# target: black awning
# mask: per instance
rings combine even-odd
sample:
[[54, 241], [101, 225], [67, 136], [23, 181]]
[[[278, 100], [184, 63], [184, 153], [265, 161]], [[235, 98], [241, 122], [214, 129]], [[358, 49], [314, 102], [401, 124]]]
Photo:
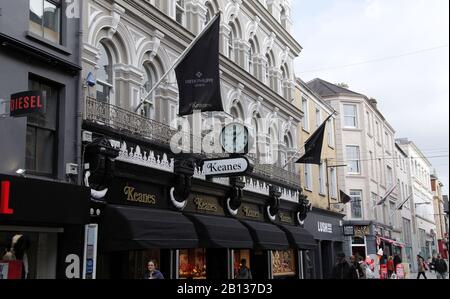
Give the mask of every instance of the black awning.
[[173, 249], [198, 248], [198, 238], [193, 223], [180, 213], [171, 211], [124, 206], [108, 205], [105, 209], [104, 217], [100, 225], [100, 230], [99, 234], [101, 250], [109, 252], [148, 249]]
[[244, 225], [234, 218], [193, 214], [185, 214], [195, 225], [199, 237], [200, 247], [207, 248], [219, 248], [242, 249], [253, 249], [253, 241], [249, 231]]
[[289, 242], [292, 247], [304, 250], [311, 250], [316, 248], [316, 243], [314, 238], [312, 234], [310, 233], [305, 229], [301, 227], [294, 226], [288, 225], [280, 225], [279, 227], [285, 232], [288, 238]]
[[255, 243], [255, 247], [259, 249], [266, 250], [286, 250], [290, 248], [289, 243], [287, 238], [286, 233], [276, 226], [271, 224], [259, 222], [249, 221], [241, 221], [249, 230]]

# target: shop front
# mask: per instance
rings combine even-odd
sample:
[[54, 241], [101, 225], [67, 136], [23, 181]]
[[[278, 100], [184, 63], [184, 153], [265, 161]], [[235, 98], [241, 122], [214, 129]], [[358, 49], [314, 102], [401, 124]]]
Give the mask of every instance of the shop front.
[[0, 175], [0, 276], [4, 279], [50, 279], [81, 278], [84, 243], [84, 235], [85, 227], [89, 222], [90, 194], [87, 188], [63, 183], [6, 175]]
[[231, 215], [225, 201], [229, 186], [193, 178], [191, 191], [182, 210], [173, 206], [170, 187], [166, 183], [174, 180], [172, 174], [156, 170], [150, 175], [139, 175], [140, 170], [146, 172], [144, 168], [128, 167], [123, 163], [117, 163], [116, 175], [106, 196], [106, 206], [99, 222], [99, 241], [98, 278], [127, 279], [142, 279], [147, 269], [147, 261], [155, 260], [158, 268], [166, 278], [179, 279], [203, 279], [216, 280], [238, 278], [243, 261], [249, 269], [253, 279], [298, 279], [302, 276], [301, 250], [309, 250], [315, 247], [313, 236], [295, 223], [295, 203], [290, 206], [281, 206], [280, 212], [275, 214], [275, 220], [269, 220], [267, 213], [267, 197], [247, 192], [243, 193], [242, 203], [238, 209], [236, 215]]
[[330, 277], [332, 269], [334, 265], [337, 254], [343, 252], [344, 237], [343, 230], [343, 219], [344, 215], [320, 209], [313, 209], [309, 214], [304, 226], [313, 236], [317, 245], [315, 249], [307, 252], [305, 252], [305, 264], [308, 265], [305, 269], [305, 279], [326, 279]]
[[344, 253], [348, 256], [359, 256], [363, 258], [370, 256], [373, 260], [377, 260], [377, 254], [380, 252], [376, 242], [376, 236], [377, 232], [374, 223], [369, 221], [345, 221], [343, 230], [345, 236], [344, 249]]

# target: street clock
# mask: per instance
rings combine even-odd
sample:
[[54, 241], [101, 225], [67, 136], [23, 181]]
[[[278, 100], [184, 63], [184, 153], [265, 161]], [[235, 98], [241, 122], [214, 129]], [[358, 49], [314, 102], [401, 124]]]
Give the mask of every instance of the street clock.
[[225, 152], [229, 154], [247, 154], [249, 150], [249, 140], [250, 140], [248, 128], [243, 124], [237, 123], [233, 123], [224, 127], [221, 134], [220, 139], [222, 147]]

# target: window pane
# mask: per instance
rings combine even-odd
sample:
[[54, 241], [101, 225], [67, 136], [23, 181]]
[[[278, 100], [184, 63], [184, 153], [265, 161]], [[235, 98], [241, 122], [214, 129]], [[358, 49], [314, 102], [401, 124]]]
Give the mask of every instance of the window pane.
[[26, 169], [28, 170], [35, 171], [36, 169], [36, 129], [33, 127], [28, 126], [27, 129], [27, 133], [26, 154]]
[[55, 157], [54, 153], [55, 149], [55, 137], [53, 131], [38, 129], [37, 132], [37, 139], [36, 154], [39, 158], [36, 162], [36, 171], [39, 173], [48, 174], [52, 174], [54, 170], [54, 161]]
[[100, 58], [98, 64], [97, 76], [97, 80], [100, 80], [106, 83], [112, 84], [111, 83], [111, 65], [110, 56], [103, 44], [100, 44], [99, 48], [99, 52]]
[[359, 165], [360, 165], [359, 147], [355, 146], [347, 146], [347, 156], [348, 172], [351, 173], [360, 173], [360, 169]]
[[352, 199], [351, 204], [351, 208], [352, 218], [362, 218], [362, 192], [360, 191], [350, 191], [350, 196]]
[[43, 20], [44, 32], [44, 37], [47, 39], [52, 41], [56, 43], [60, 43], [60, 21], [61, 17], [60, 12], [60, 8], [54, 4], [48, 1], [44, 1], [44, 16]]
[[43, 27], [42, 29], [44, 11], [43, 0], [30, 0], [30, 23], [29, 27], [30, 31], [41, 36], [43, 36]]

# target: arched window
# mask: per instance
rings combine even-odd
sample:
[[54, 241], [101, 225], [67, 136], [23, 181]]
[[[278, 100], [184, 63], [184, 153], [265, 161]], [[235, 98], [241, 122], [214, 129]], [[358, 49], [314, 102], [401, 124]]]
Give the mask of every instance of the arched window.
[[212, 2], [206, 2], [206, 4], [205, 4], [207, 9], [205, 21], [205, 25], [209, 23], [212, 19], [214, 16], [214, 9], [211, 3]]
[[[146, 96], [151, 89], [152, 89], [158, 78], [157, 72], [153, 66], [147, 62], [144, 66], [144, 79], [141, 92], [142, 96]], [[154, 100], [155, 92], [154, 92], [146, 98], [147, 102], [143, 106], [143, 110], [141, 111], [141, 115], [147, 118], [151, 119], [155, 119], [155, 107]]]
[[243, 120], [244, 116], [244, 113], [241, 104], [237, 101], [239, 100], [235, 100], [230, 110], [230, 113], [235, 120]]
[[98, 83], [96, 84], [97, 90], [97, 100], [108, 103], [110, 103], [111, 90], [113, 89], [113, 76], [112, 72], [113, 68], [111, 52], [107, 49], [103, 43], [100, 43], [99, 48], [99, 56], [97, 74], [96, 78]]
[[281, 6], [280, 17], [280, 22], [282, 26], [282, 27], [286, 29], [287, 27], [287, 14], [286, 10], [284, 6]]
[[232, 60], [234, 60], [234, 40], [236, 36], [235, 28], [234, 28], [233, 24], [230, 23], [230, 32], [228, 38], [228, 58]]
[[259, 132], [259, 129], [258, 122], [260, 118], [260, 116], [256, 113], [255, 113], [251, 121], [251, 136], [253, 140], [253, 152], [251, 153], [255, 154], [256, 159], [259, 160], [260, 158], [260, 150], [258, 142], [259, 138], [258, 136]]
[[254, 56], [256, 52], [255, 42], [252, 40], [250, 40], [249, 43], [248, 61], [248, 70], [250, 74], [255, 75]]
[[265, 81], [266, 85], [270, 86], [271, 85], [270, 78], [270, 70], [272, 63], [269, 54], [266, 55], [265, 68]]
[[176, 20], [179, 24], [184, 25], [185, 7], [185, 1], [183, 0], [176, 0]]

